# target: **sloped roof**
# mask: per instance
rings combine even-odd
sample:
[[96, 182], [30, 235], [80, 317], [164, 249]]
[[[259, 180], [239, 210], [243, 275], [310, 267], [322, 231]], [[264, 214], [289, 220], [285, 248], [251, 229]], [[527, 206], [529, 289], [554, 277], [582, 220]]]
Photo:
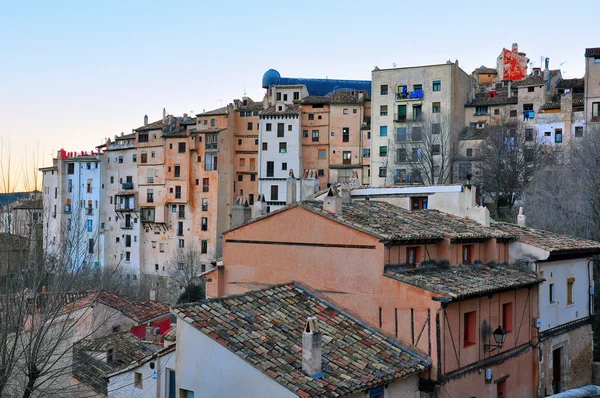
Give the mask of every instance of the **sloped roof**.
[[360, 104], [368, 98], [368, 94], [364, 92], [362, 98], [359, 97], [358, 92], [346, 91], [337, 91], [331, 95], [323, 96], [310, 96], [306, 97], [299, 102], [304, 105], [327, 104]]
[[434, 265], [408, 269], [400, 268], [387, 268], [383, 275], [414, 286], [443, 295], [451, 301], [459, 301], [472, 297], [495, 292], [529, 286], [540, 283], [544, 280], [531, 271], [514, 266], [502, 265], [489, 266], [485, 265], [471, 265], [445, 266]]
[[[560, 97], [553, 97], [553, 99], [547, 102], [543, 105], [541, 107], [542, 110], [557, 109], [561, 109], [561, 101]], [[584, 106], [584, 93], [572, 93], [572, 107], [580, 107]]]
[[202, 113], [197, 114], [196, 116], [199, 117], [209, 116], [226, 115], [228, 114], [227, 110], [228, 110], [227, 106], [219, 108], [213, 110]]
[[[172, 310], [176, 315], [282, 385], [298, 395], [306, 397], [334, 397], [351, 395], [357, 392], [380, 386], [425, 370], [430, 364], [393, 342], [300, 287], [293, 284], [286, 284], [238, 295], [215, 299], [204, 300], [198, 303], [178, 306]], [[322, 378], [316, 380], [302, 372], [302, 336], [306, 320], [310, 316], [317, 316], [322, 336]]]
[[544, 76], [538, 75], [531, 75], [521, 80], [515, 81], [512, 82], [512, 87], [519, 87], [540, 86], [546, 84], [546, 82], [543, 77]]
[[147, 300], [142, 300], [114, 293], [103, 291], [90, 292], [86, 295], [73, 301], [65, 306], [64, 311], [73, 311], [78, 309], [85, 308], [96, 302], [100, 303], [119, 311], [124, 315], [140, 324], [145, 323], [149, 321], [170, 314], [169, 306], [160, 302]]
[[595, 47], [597, 48], [586, 48], [585, 53], [585, 57], [600, 56], [600, 47]]
[[480, 92], [476, 93], [475, 98], [469, 101], [465, 105], [465, 107], [488, 106], [500, 105], [517, 104], [518, 100], [517, 96], [508, 97], [508, 89], [504, 87], [492, 90], [496, 92], [496, 97], [488, 97], [488, 92]]
[[522, 227], [516, 224], [498, 222], [493, 225], [493, 227], [515, 236], [518, 241], [547, 251], [553, 254], [582, 251], [589, 252], [600, 252], [600, 242], [593, 241], [566, 235], [552, 233], [552, 232], [525, 227]]
[[475, 73], [486, 74], [497, 74], [497, 70], [494, 68], [489, 68], [482, 65], [481, 67], [475, 69], [474, 71]]
[[284, 107], [285, 109], [281, 111], [277, 111], [277, 106], [271, 106], [267, 108], [260, 112], [260, 116], [267, 115], [279, 115], [294, 114], [298, 114], [300, 113], [300, 109], [299, 105], [285, 105]]
[[161, 118], [160, 120], [147, 124], [149, 125], [139, 127], [133, 130], [136, 131], [144, 131], [161, 129], [168, 125], [164, 122]]
[[230, 231], [261, 220], [270, 217], [276, 216], [279, 212], [299, 206], [305, 209], [380, 239], [394, 241], [437, 240], [448, 238], [455, 240], [466, 239], [511, 238], [511, 235], [496, 229], [485, 227], [474, 221], [435, 210], [409, 211], [394, 205], [385, 202], [356, 200], [349, 203], [343, 203], [342, 212], [333, 214], [323, 209], [323, 201], [304, 201], [295, 203], [275, 212], [254, 219], [247, 223], [232, 229]]
[[584, 78], [575, 78], [571, 79], [562, 79], [557, 83], [556, 88], [563, 89], [565, 89], [584, 88]]

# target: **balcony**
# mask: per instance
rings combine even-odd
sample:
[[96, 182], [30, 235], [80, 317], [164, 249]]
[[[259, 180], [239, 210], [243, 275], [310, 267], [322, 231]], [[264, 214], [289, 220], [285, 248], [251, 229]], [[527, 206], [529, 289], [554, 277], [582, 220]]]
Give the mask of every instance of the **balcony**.
[[212, 143], [206, 142], [205, 145], [205, 151], [212, 150], [217, 150], [217, 143], [215, 142], [210, 142]]
[[407, 119], [407, 115], [405, 114], [400, 114], [396, 113], [394, 116], [394, 121], [399, 122], [405, 122]]
[[474, 114], [474, 116], [488, 116], [489, 114], [489, 112], [487, 111], [476, 111]]
[[396, 93], [395, 97], [396, 101], [403, 101], [418, 100], [422, 100], [424, 97], [423, 90], [417, 90], [409, 92], [408, 91], [400, 93]]
[[93, 209], [91, 208], [86, 208], [86, 215], [93, 215]]
[[130, 220], [130, 222], [124, 222], [120, 224], [120, 228], [123, 229], [133, 229], [133, 224]]
[[527, 110], [523, 112], [523, 120], [533, 120], [535, 117], [535, 112], [532, 110]]
[[122, 185], [122, 189], [125, 190], [133, 190], [134, 186], [133, 187], [133, 182], [123, 182]]
[[217, 163], [205, 163], [205, 171], [217, 171]]

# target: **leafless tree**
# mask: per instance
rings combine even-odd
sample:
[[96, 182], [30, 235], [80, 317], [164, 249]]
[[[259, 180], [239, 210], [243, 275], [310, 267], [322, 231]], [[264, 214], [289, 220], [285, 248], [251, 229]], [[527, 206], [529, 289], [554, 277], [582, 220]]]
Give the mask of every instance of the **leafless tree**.
[[198, 276], [205, 271], [206, 265], [202, 260], [203, 257], [200, 250], [197, 245], [192, 244], [187, 247], [176, 251], [172, 260], [169, 265], [170, 269], [170, 290], [172, 297], [175, 296], [178, 302], [188, 302], [196, 300], [205, 296], [204, 283]]
[[486, 126], [481, 133], [482, 141], [478, 149], [478, 160], [474, 166], [473, 182], [478, 185], [483, 196], [495, 204], [497, 217], [499, 209], [505, 207], [510, 214], [516, 202], [523, 197], [523, 193], [531, 180], [532, 173], [541, 165], [545, 158], [541, 144], [533, 128], [527, 128], [523, 123], [504, 120], [500, 123]]
[[429, 117], [418, 116], [406, 121], [395, 130], [393, 136], [388, 136], [387, 170], [385, 183], [422, 183], [426, 185], [445, 184], [450, 182], [452, 177], [452, 161], [455, 151], [450, 124], [446, 118], [432, 113]]

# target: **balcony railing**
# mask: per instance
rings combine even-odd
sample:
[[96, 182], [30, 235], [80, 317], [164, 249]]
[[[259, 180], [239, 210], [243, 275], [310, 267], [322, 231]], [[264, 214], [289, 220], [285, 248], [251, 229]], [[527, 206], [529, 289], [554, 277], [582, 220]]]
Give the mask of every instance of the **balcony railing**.
[[205, 171], [217, 171], [217, 163], [205, 163]]
[[474, 114], [474, 116], [485, 116], [489, 115], [489, 112], [487, 111], [476, 111]]
[[408, 92], [408, 91], [400, 93], [396, 93], [396, 100], [398, 101], [411, 100], [422, 100], [424, 97], [423, 90], [414, 90], [416, 91], [412, 91]]
[[122, 185], [122, 189], [125, 190], [132, 190], [134, 187], [132, 182], [123, 182]]
[[205, 143], [205, 150], [216, 150], [217, 148], [217, 143], [207, 143], [209, 142]]
[[87, 208], [86, 211], [86, 215], [93, 215], [93, 209], [91, 208]]
[[133, 224], [132, 222], [126, 223], [128, 222], [125, 222], [120, 225], [121, 229], [133, 229]]
[[394, 120], [398, 122], [403, 122], [407, 120], [407, 115], [405, 114], [399, 114], [397, 112], [394, 116]]

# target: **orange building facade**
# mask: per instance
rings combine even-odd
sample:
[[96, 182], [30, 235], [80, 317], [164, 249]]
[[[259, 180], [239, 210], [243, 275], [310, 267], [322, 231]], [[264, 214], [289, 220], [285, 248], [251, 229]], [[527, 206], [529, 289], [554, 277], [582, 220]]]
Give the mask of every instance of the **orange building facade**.
[[[474, 396], [497, 397], [499, 392], [513, 396], [533, 396], [536, 384], [533, 343], [537, 335], [532, 323], [537, 310], [534, 299], [540, 279], [533, 274], [508, 266], [494, 266], [508, 262], [508, 234], [435, 211], [410, 212], [387, 204], [367, 201], [345, 204], [336, 212], [317, 202], [301, 202], [224, 233], [224, 264], [208, 275], [207, 294], [211, 296], [231, 295], [290, 281], [295, 281], [303, 284], [371, 326], [431, 359], [432, 368], [421, 375], [423, 390], [437, 397]], [[507, 331], [505, 343], [501, 349], [494, 348], [495, 342], [491, 333], [501, 324]]]

